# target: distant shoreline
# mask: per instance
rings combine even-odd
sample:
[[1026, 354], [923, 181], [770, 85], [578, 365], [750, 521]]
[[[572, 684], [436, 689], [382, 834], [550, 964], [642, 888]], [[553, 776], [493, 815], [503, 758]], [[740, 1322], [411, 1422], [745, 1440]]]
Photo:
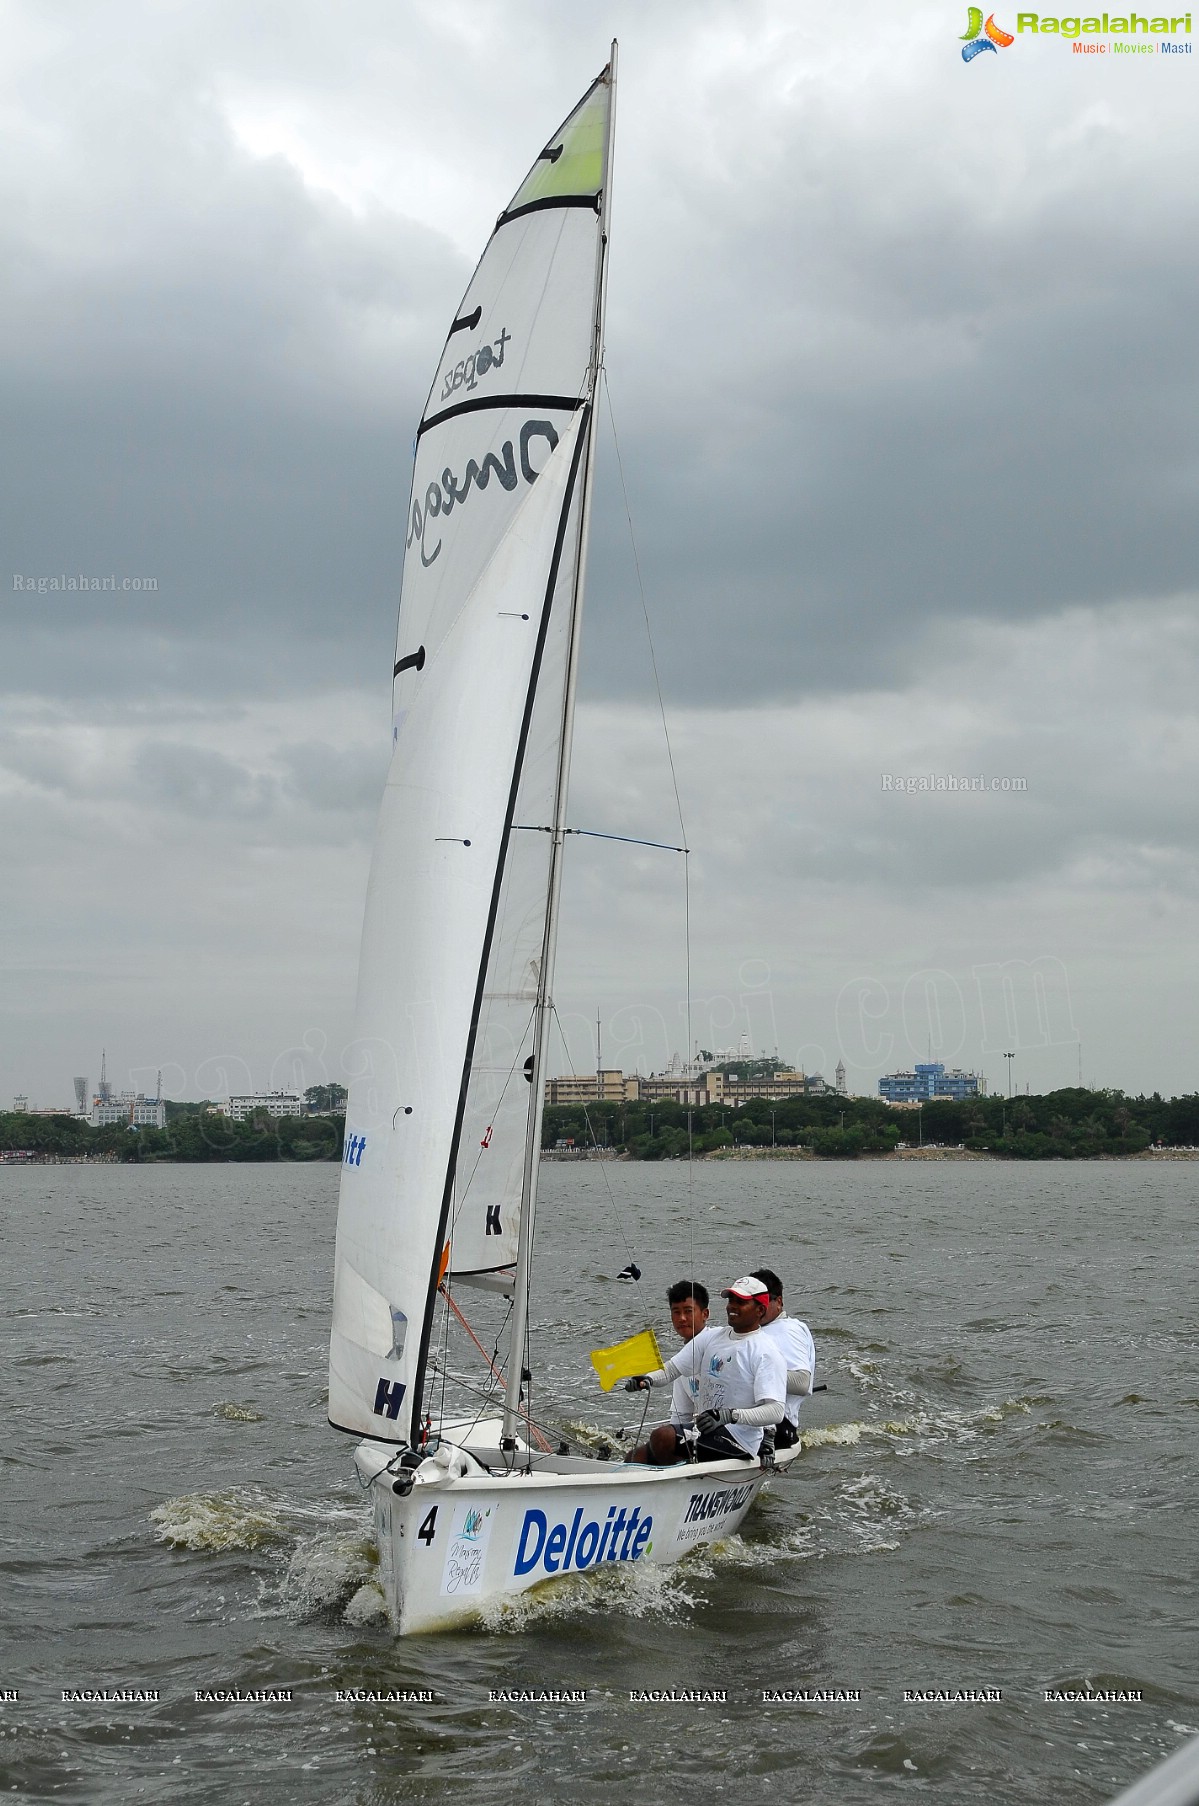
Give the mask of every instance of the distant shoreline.
[[[746, 1148], [709, 1150], [694, 1157], [700, 1161], [792, 1161], [856, 1163], [866, 1161], [892, 1162], [915, 1161], [985, 1161], [1019, 1164], [1031, 1164], [1025, 1157], [997, 1152], [945, 1147], [914, 1148], [884, 1152], [864, 1152], [854, 1155], [818, 1155], [809, 1148]], [[1199, 1148], [1164, 1147], [1119, 1154], [1074, 1155], [1060, 1157], [1076, 1161], [1119, 1163], [1136, 1160], [1199, 1160]], [[656, 1164], [613, 1149], [589, 1149], [569, 1150], [543, 1149], [541, 1155], [543, 1161], [581, 1161], [606, 1158], [645, 1164]]]
[[[855, 1155], [819, 1155], [807, 1147], [718, 1149], [695, 1154], [695, 1160], [703, 1162], [803, 1161], [824, 1163], [897, 1162], [993, 1162], [1029, 1164], [1022, 1156], [961, 1148], [936, 1146], [881, 1152], [862, 1152]], [[122, 1160], [113, 1153], [81, 1155], [0, 1152], [0, 1169], [48, 1165], [145, 1167], [175, 1165], [287, 1166], [338, 1165], [341, 1160], [258, 1156], [248, 1160], [211, 1158], [187, 1161], [161, 1156], [135, 1161]], [[1165, 1147], [1118, 1154], [1073, 1155], [1056, 1157], [1073, 1161], [1120, 1163], [1132, 1161], [1199, 1161], [1199, 1147]], [[540, 1161], [573, 1163], [600, 1160], [615, 1160], [635, 1164], [657, 1164], [609, 1147], [584, 1149], [542, 1149]], [[675, 1163], [687, 1156], [673, 1157]]]

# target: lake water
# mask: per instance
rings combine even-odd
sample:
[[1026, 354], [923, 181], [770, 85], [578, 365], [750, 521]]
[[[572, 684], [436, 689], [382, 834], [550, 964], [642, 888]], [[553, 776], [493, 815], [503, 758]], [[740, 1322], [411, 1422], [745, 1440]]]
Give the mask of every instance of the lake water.
[[[1199, 1729], [1191, 1571], [1199, 1538], [1193, 1460], [1199, 1397], [1199, 1343], [1194, 1316], [1199, 1164], [760, 1163], [545, 1165], [533, 1347], [559, 1398], [558, 1420], [615, 1426], [630, 1401], [598, 1394], [585, 1355], [636, 1328], [636, 1293], [613, 1277], [635, 1252], [664, 1345], [672, 1345], [662, 1291], [691, 1265], [715, 1287], [763, 1262], [783, 1273], [790, 1307], [812, 1324], [828, 1393], [805, 1408], [810, 1446], [730, 1542], [666, 1574], [630, 1569], [570, 1580], [465, 1633], [395, 1642], [379, 1614], [365, 1506], [342, 1438], [325, 1424], [324, 1379], [337, 1168], [33, 1168], [2, 1171], [4, 1390], [0, 1687], [20, 1694], [0, 1707], [0, 1786], [14, 1798], [117, 1802], [463, 1801], [600, 1803], [760, 1791], [830, 1806], [918, 1795], [953, 1806], [1101, 1803]], [[859, 1689], [860, 1700], [821, 1706], [763, 1703], [764, 1689]], [[491, 1701], [490, 1690], [572, 1688], [588, 1693], [577, 1706]], [[905, 1702], [905, 1689], [1002, 1689], [998, 1704]], [[1140, 1704], [1046, 1703], [1046, 1688], [1141, 1691]], [[432, 1690], [432, 1702], [382, 1705], [336, 1701], [349, 1688]], [[292, 1689], [291, 1703], [197, 1703], [203, 1689]], [[63, 1689], [157, 1689], [158, 1702], [64, 1702]], [[725, 1702], [632, 1703], [634, 1689], [726, 1690]]]

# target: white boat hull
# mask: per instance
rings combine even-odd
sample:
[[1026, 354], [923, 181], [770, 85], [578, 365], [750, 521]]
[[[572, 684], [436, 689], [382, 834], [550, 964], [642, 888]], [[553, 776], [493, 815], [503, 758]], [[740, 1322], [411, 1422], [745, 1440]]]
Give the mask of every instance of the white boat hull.
[[[488, 1472], [444, 1441], [438, 1457], [424, 1461], [418, 1469], [396, 1471], [394, 1447], [363, 1442], [354, 1455], [361, 1476], [370, 1482], [382, 1585], [393, 1627], [401, 1635], [445, 1629], [474, 1620], [497, 1603], [553, 1581], [604, 1566], [639, 1563], [669, 1567], [697, 1547], [725, 1538], [739, 1527], [768, 1476], [757, 1463], [737, 1460], [662, 1468], [581, 1458], [534, 1455], [534, 1471]], [[468, 1446], [493, 1463], [498, 1458], [473, 1440]], [[778, 1457], [783, 1469], [795, 1450]]]

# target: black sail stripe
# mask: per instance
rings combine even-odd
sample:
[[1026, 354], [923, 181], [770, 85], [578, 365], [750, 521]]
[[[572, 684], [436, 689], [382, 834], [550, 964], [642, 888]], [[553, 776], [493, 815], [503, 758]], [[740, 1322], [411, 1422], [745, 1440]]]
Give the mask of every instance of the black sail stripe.
[[505, 225], [534, 212], [560, 208], [585, 208], [599, 214], [602, 198], [602, 190], [593, 194], [544, 197], [505, 212], [498, 217], [495, 228], [496, 232]]
[[[418, 1446], [426, 1369], [442, 1252], [449, 1218], [454, 1180], [488, 966], [497, 919], [503, 877], [551, 612], [579, 470], [589, 437], [589, 421], [585, 415], [578, 434], [555, 541], [529, 681], [476, 986], [437, 1233], [433, 1251], [427, 1299], [411, 1396], [410, 1417], [412, 1446]], [[590, 413], [590, 403], [582, 405]]]
[[586, 404], [579, 396], [569, 396], [517, 393], [483, 397], [474, 397], [453, 405], [422, 420], [417, 432], [417, 440], [427, 431], [461, 415], [473, 412], [510, 408], [514, 409], [533, 408], [574, 412]]

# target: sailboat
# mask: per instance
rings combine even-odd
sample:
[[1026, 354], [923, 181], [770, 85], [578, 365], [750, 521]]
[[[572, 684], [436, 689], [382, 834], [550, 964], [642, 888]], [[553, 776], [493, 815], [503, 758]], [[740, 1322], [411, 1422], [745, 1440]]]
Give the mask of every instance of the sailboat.
[[[525, 1408], [524, 1381], [546, 1055], [549, 1030], [604, 319], [616, 77], [616, 44], [610, 61], [541, 152], [497, 222], [449, 329], [417, 433], [393, 678], [393, 745], [365, 906], [355, 1034], [358, 1069], [349, 1088], [338, 1217], [329, 1375], [330, 1423], [361, 1438], [354, 1461], [373, 1502], [381, 1584], [398, 1634], [447, 1628], [546, 1581], [609, 1564], [668, 1563], [738, 1527], [766, 1475], [745, 1460], [661, 1468], [605, 1460], [546, 1438]], [[436, 1322], [474, 1288], [511, 1300], [502, 1416], [437, 1417]]]

